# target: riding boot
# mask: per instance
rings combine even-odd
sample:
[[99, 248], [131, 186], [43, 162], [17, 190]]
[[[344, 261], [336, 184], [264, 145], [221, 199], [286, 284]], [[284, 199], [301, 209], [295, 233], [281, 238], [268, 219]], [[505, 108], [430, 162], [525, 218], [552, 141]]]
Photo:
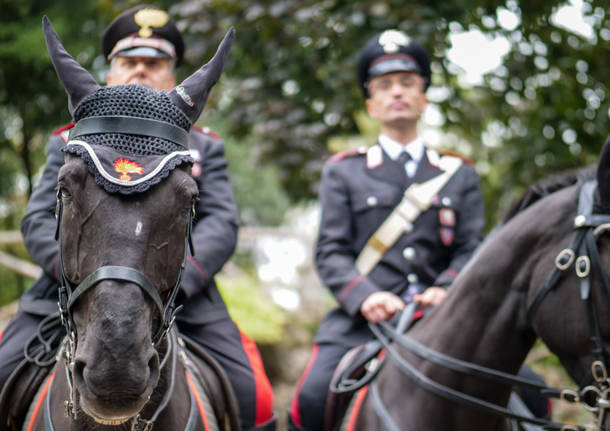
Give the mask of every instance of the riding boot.
[[242, 431], [275, 431], [276, 429], [277, 418], [275, 414], [274, 415], [271, 419], [264, 423], [257, 426], [242, 429], [244, 430]]

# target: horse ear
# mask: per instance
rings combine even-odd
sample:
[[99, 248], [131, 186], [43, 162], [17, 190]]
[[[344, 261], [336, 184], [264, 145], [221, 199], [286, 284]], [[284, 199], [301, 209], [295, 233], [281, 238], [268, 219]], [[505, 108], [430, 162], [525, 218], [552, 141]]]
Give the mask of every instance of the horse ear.
[[197, 121], [205, 105], [210, 90], [217, 82], [222, 72], [234, 38], [234, 28], [231, 28], [224, 37], [212, 59], [171, 91], [168, 95], [174, 104], [180, 108], [189, 118], [193, 124]]
[[606, 141], [603, 147], [597, 169], [597, 173], [598, 191], [601, 202], [600, 205], [605, 208], [610, 208], [610, 136]]
[[70, 114], [73, 114], [75, 108], [87, 95], [100, 88], [93, 76], [69, 55], [62, 44], [49, 19], [44, 15], [42, 22], [43, 30], [49, 54], [52, 62], [57, 74], [65, 89], [69, 99], [69, 108]]

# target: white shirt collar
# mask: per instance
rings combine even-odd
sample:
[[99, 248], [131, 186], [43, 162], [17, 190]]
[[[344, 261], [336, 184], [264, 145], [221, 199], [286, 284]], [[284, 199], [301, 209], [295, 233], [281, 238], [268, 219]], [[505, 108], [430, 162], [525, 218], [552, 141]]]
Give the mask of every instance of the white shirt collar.
[[409, 153], [414, 162], [418, 162], [421, 160], [424, 150], [424, 142], [419, 136], [404, 146], [396, 141], [381, 133], [378, 140], [380, 145], [392, 160], [396, 160], [404, 149]]

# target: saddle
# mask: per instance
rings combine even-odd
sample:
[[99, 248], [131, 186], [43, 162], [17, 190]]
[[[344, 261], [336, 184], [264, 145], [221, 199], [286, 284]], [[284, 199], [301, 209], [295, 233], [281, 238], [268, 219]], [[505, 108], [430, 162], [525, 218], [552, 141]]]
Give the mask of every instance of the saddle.
[[345, 416], [354, 394], [361, 388], [365, 386], [375, 377], [383, 364], [383, 360], [378, 358], [383, 356], [381, 344], [377, 340], [373, 340], [365, 344], [350, 349], [342, 358], [333, 374], [330, 388], [327, 395], [324, 418], [324, 431], [333, 431], [337, 425], [341, 424], [344, 416]]
[[26, 418], [29, 408], [41, 385], [56, 364], [56, 354], [65, 333], [64, 329], [60, 324], [58, 312], [48, 316], [41, 321], [36, 332], [27, 342], [24, 348], [25, 357], [11, 374], [7, 380], [0, 394], [0, 431], [19, 431]]
[[7, 381], [0, 396], [0, 431], [20, 431], [25, 420], [30, 406], [41, 386], [43, 382], [50, 372], [53, 366], [43, 367], [24, 359], [13, 372]]
[[[364, 344], [353, 348], [343, 356], [333, 374], [327, 396], [324, 417], [324, 431], [333, 431], [341, 425], [350, 407], [354, 395], [376, 378], [385, 361], [385, 352], [380, 341], [374, 339]], [[395, 316], [390, 322], [395, 325], [398, 333], [404, 333], [418, 320], [423, 316], [422, 310], [417, 310], [417, 304], [411, 302], [401, 313]]]
[[215, 360], [196, 343], [192, 340], [182, 334], [179, 334], [179, 339], [184, 341], [185, 347], [184, 351], [186, 355], [185, 365], [188, 371], [194, 374], [203, 387], [203, 390], [211, 404], [215, 417], [217, 418], [220, 430], [236, 430], [240, 429], [238, 404], [231, 385], [224, 371]]

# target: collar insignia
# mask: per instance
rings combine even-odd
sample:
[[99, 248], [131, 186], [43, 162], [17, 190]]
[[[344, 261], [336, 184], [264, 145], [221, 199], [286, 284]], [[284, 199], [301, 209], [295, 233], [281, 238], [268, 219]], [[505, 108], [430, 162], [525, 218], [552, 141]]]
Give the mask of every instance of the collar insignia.
[[137, 161], [132, 161], [126, 158], [121, 158], [114, 161], [113, 165], [115, 172], [120, 173], [119, 179], [125, 181], [131, 181], [132, 177], [128, 174], [142, 174], [145, 169], [136, 162]]
[[385, 53], [389, 54], [398, 52], [400, 46], [406, 46], [410, 44], [410, 39], [407, 35], [400, 31], [394, 30], [385, 30], [379, 37], [378, 42], [382, 47]]
[[373, 169], [379, 167], [383, 164], [383, 154], [381, 146], [377, 145], [374, 145], [368, 149], [366, 157], [366, 163], [368, 169]]
[[141, 28], [138, 33], [139, 37], [147, 38], [151, 37], [153, 33], [150, 27], [162, 27], [170, 20], [168, 15], [165, 11], [154, 9], [146, 8], [138, 11], [134, 14], [134, 20]]

